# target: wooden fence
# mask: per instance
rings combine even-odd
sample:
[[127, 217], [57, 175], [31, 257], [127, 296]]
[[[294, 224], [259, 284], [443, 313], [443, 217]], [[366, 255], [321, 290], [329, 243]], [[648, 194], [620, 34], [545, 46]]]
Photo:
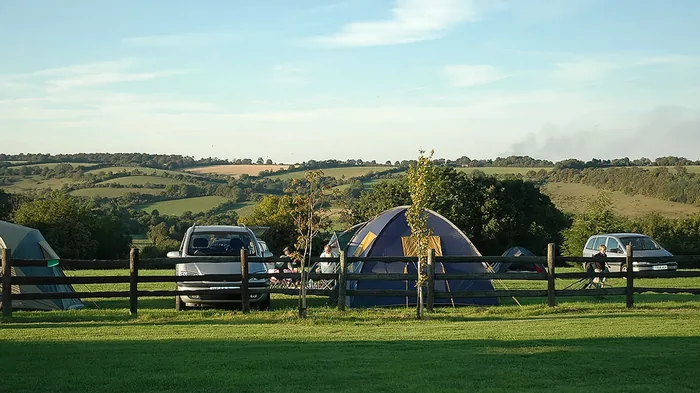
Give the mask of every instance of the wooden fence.
[[[428, 257], [427, 310], [432, 312], [436, 298], [546, 297], [549, 306], [555, 307], [557, 297], [582, 296], [625, 295], [627, 307], [634, 307], [634, 293], [652, 292], [661, 293], [683, 293], [700, 294], [700, 289], [634, 287], [635, 278], [659, 278], [700, 277], [700, 271], [668, 271], [634, 272], [633, 261], [660, 262], [677, 262], [680, 267], [700, 267], [700, 256], [646, 257], [635, 257], [631, 248], [627, 247], [627, 255], [623, 258], [591, 258], [554, 256], [555, 245], [550, 243], [547, 257], [458, 256], [436, 257], [432, 252]], [[247, 313], [250, 309], [250, 295], [258, 293], [298, 294], [300, 289], [293, 289], [262, 287], [250, 287], [249, 279], [299, 279], [302, 273], [249, 273], [249, 264], [251, 260], [243, 249], [239, 257], [201, 257], [140, 259], [138, 249], [133, 248], [129, 260], [88, 261], [82, 260], [60, 260], [60, 267], [71, 270], [92, 269], [120, 269], [129, 268], [129, 276], [12, 276], [12, 267], [47, 267], [47, 260], [12, 260], [10, 249], [2, 249], [2, 293], [1, 304], [4, 317], [12, 316], [12, 300], [60, 299], [79, 298], [129, 298], [131, 315], [137, 315], [139, 297], [172, 297], [182, 295], [223, 295], [240, 296], [242, 310]], [[417, 258], [401, 257], [373, 257], [361, 258], [347, 257], [342, 251], [339, 258], [312, 258], [313, 262], [337, 262], [340, 266], [338, 274], [327, 274], [304, 272], [310, 280], [338, 280], [337, 289], [307, 289], [307, 294], [327, 296], [337, 295], [339, 310], [346, 310], [346, 296], [369, 296], [416, 297], [416, 290], [352, 290], [347, 288], [347, 282], [356, 280], [415, 281], [418, 274], [388, 273], [348, 273], [349, 264], [364, 261], [391, 263], [415, 262]], [[510, 290], [466, 291], [444, 293], [435, 291], [435, 280], [547, 280], [547, 290]], [[215, 274], [195, 276], [157, 275], [139, 275], [139, 269], [173, 267], [177, 264], [198, 262], [217, 263], [241, 262], [241, 274]], [[513, 265], [542, 264], [547, 266], [547, 273], [435, 273], [435, 265], [442, 263], [487, 263], [491, 265], [498, 262], [505, 262]], [[12, 294], [12, 285], [89, 284], [114, 284], [129, 283], [129, 291], [60, 292]], [[232, 289], [172, 290], [138, 290], [138, 283], [169, 283], [199, 281], [227, 281], [240, 282], [239, 288]], [[594, 277], [626, 278], [626, 286], [622, 288], [576, 289], [556, 289], [556, 279], [589, 279]], [[627, 272], [603, 273], [580, 272], [572, 273], [556, 273], [556, 266], [566, 263], [578, 263], [602, 261], [610, 263], [625, 263]], [[254, 258], [253, 262], [289, 262], [288, 258]]]

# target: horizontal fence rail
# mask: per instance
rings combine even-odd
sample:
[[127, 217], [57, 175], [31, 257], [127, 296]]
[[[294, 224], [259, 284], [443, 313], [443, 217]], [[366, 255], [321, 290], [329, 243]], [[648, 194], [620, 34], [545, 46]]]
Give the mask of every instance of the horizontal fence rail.
[[[128, 269], [128, 275], [82, 276], [12, 276], [12, 267], [47, 267], [47, 260], [13, 260], [9, 249], [2, 249], [2, 296], [0, 306], [5, 316], [12, 315], [12, 300], [68, 299], [83, 298], [129, 298], [130, 312], [136, 316], [138, 309], [138, 299], [145, 297], [201, 296], [230, 297], [239, 300], [244, 313], [250, 309], [251, 296], [261, 294], [279, 294], [298, 295], [302, 289], [298, 287], [272, 287], [268, 285], [271, 280], [298, 282], [304, 273], [310, 281], [331, 283], [324, 289], [304, 288], [308, 295], [336, 296], [339, 309], [344, 310], [346, 306], [346, 297], [361, 296], [392, 297], [403, 298], [415, 304], [418, 297], [415, 285], [418, 273], [365, 273], [349, 272], [350, 267], [359, 262], [410, 263], [417, 265], [417, 257], [348, 257], [342, 252], [338, 258], [311, 258], [312, 265], [317, 262], [326, 262], [338, 265], [338, 273], [298, 272], [269, 273], [258, 270], [262, 262], [268, 267], [278, 263], [288, 263], [292, 260], [286, 257], [258, 258], [241, 252], [240, 256], [224, 256], [140, 259], [138, 249], [133, 249], [128, 260], [60, 260], [59, 266], [67, 270], [111, 270]], [[554, 245], [550, 243], [547, 256], [523, 257], [481, 256], [435, 256], [434, 251], [428, 256], [427, 309], [432, 311], [435, 299], [546, 297], [550, 306], [556, 305], [556, 297], [625, 295], [628, 308], [634, 305], [634, 294], [649, 293], [685, 293], [700, 295], [700, 289], [688, 288], [651, 288], [634, 286], [634, 279], [651, 278], [700, 278], [700, 271], [661, 270], [657, 271], [635, 271], [635, 262], [654, 263], [677, 263], [679, 267], [700, 267], [700, 256], [637, 257], [629, 247], [626, 256], [621, 258], [560, 257], [554, 255]], [[449, 282], [454, 280], [529, 281], [547, 281], [547, 289], [471, 291], [440, 292], [435, 290], [435, 282]], [[171, 267], [191, 263], [240, 263], [240, 274], [178, 275], [139, 275], [139, 269]], [[91, 284], [128, 284], [128, 288], [110, 291], [47, 292], [39, 293], [12, 293], [11, 288], [17, 285], [87, 285]], [[626, 278], [626, 287], [587, 289], [556, 289], [555, 280], [591, 280], [595, 278]], [[580, 265], [594, 263], [621, 264], [628, 270], [619, 272], [595, 272], [557, 273], [556, 266], [568, 263]], [[403, 281], [411, 284], [405, 290], [357, 289], [347, 283], [361, 281]], [[204, 288], [188, 290], [139, 290], [138, 283], [196, 283]], [[436, 266], [461, 263], [482, 264], [483, 271], [470, 273], [436, 273]], [[525, 272], [497, 272], [493, 270], [497, 263], [506, 263], [515, 267], [534, 264], [544, 265], [548, 269], [545, 273]], [[207, 287], [221, 287], [215, 290]]]

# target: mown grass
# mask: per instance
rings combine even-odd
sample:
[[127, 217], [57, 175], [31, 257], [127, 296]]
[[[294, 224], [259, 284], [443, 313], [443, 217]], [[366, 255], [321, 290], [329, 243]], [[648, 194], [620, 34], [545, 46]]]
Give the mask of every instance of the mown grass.
[[[674, 218], [685, 217], [692, 214], [700, 213], [700, 207], [688, 204], [672, 202], [640, 195], [630, 196], [618, 191], [604, 191], [610, 196], [613, 210], [619, 214], [631, 217], [642, 216], [653, 212], [657, 212], [665, 216]], [[579, 213], [583, 212], [591, 201], [595, 200], [602, 191], [595, 187], [578, 183], [564, 183], [554, 182], [544, 185], [542, 191], [549, 196], [558, 208], [566, 212]]]
[[195, 213], [204, 212], [214, 208], [229, 200], [228, 198], [217, 196], [205, 196], [201, 197], [185, 198], [180, 199], [157, 202], [136, 207], [149, 213], [154, 210], [158, 210], [160, 214], [173, 215], [181, 215], [188, 211]]
[[[672, 299], [663, 295], [640, 295], [636, 309], [626, 310], [622, 302], [610, 303], [603, 299], [567, 300], [552, 309], [542, 303], [521, 306], [440, 308], [421, 321], [414, 320], [414, 309], [391, 308], [339, 311], [325, 304], [325, 298], [310, 298], [309, 318], [300, 321], [296, 316], [296, 298], [282, 295], [273, 298], [273, 311], [242, 314], [237, 311], [216, 309], [175, 312], [172, 298], [141, 298], [139, 317], [129, 318], [126, 299], [98, 299], [84, 310], [52, 312], [16, 312], [11, 320], [0, 324], [0, 362], [3, 372], [3, 392], [35, 392], [49, 389], [53, 392], [203, 392], [220, 391], [457, 392], [472, 391], [495, 392], [697, 392], [697, 355], [700, 351], [700, 302], [694, 297]], [[128, 274], [124, 271], [84, 271], [80, 274]], [[143, 284], [142, 289], [168, 288], [173, 284]], [[173, 274], [171, 270], [159, 271], [142, 270], [140, 274]], [[94, 290], [114, 289], [111, 284], [97, 285]], [[642, 301], [656, 296], [662, 301]], [[676, 286], [676, 278], [665, 281]]]

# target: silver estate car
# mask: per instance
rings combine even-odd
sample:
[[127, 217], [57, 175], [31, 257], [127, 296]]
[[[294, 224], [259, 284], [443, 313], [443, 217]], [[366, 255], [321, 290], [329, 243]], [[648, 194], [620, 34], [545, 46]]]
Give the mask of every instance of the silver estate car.
[[[592, 257], [597, 254], [600, 246], [604, 244], [607, 248], [607, 257], [626, 257], [626, 246], [631, 243], [634, 256], [645, 257], [659, 257], [674, 256], [670, 252], [666, 250], [657, 242], [651, 238], [645, 235], [634, 233], [613, 233], [611, 234], [603, 234], [591, 236], [588, 240], [584, 248], [582, 256], [587, 257]], [[633, 271], [654, 271], [677, 270], [678, 266], [676, 262], [665, 262], [661, 263], [640, 261], [633, 261]], [[611, 262], [607, 264], [611, 272], [623, 272], [627, 270], [626, 264], [617, 262]], [[584, 262], [584, 269], [587, 267]]]
[[[253, 230], [244, 226], [193, 226], [187, 230], [179, 250], [167, 253], [169, 258], [205, 257], [209, 256], [216, 257], [226, 256], [239, 257], [241, 249], [247, 249], [249, 256], [249, 273], [266, 273], [267, 269], [264, 263], [255, 260], [261, 257], [266, 256]], [[217, 262], [213, 263], [198, 262], [194, 263], [181, 263], [176, 265], [176, 276], [198, 276], [208, 274], [241, 274], [241, 262]], [[176, 309], [181, 310], [194, 306], [234, 305], [241, 303], [240, 295], [182, 295], [176, 297]], [[176, 283], [178, 291], [210, 289], [215, 290], [235, 289], [240, 288], [240, 281], [189, 281]], [[250, 306], [264, 310], [269, 308], [270, 304], [269, 294], [254, 293], [250, 295]], [[249, 288], [269, 286], [269, 280], [263, 279], [249, 279]]]

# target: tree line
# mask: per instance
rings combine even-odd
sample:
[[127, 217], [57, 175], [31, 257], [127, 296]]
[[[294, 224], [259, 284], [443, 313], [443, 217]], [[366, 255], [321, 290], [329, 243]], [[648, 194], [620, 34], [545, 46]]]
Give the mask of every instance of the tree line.
[[554, 171], [547, 175], [548, 181], [558, 182], [581, 183], [605, 190], [620, 191], [628, 195], [641, 195], [670, 201], [697, 205], [700, 204], [700, 174], [689, 172], [684, 166], [677, 166], [673, 168], [663, 167], [648, 169], [633, 167], [601, 169], [589, 168], [581, 170], [569, 169]]
[[611, 208], [612, 204], [608, 196], [604, 192], [599, 195], [597, 199], [589, 204], [584, 212], [575, 217], [570, 228], [563, 232], [564, 240], [562, 250], [565, 255], [581, 255], [586, 242], [591, 235], [607, 233], [640, 233], [651, 237], [657, 241], [666, 249], [676, 255], [700, 255], [700, 215], [674, 219], [665, 217], [657, 213], [651, 213], [641, 217], [633, 218], [624, 217], [617, 214]]

